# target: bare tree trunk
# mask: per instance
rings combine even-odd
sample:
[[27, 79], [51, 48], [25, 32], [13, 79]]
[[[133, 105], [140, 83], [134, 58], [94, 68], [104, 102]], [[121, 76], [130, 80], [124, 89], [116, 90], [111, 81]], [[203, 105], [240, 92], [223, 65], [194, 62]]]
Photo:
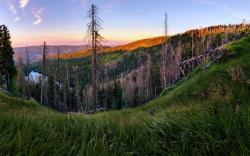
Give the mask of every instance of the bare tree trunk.
[[60, 66], [60, 50], [58, 47], [57, 58], [57, 72], [56, 76], [57, 74], [56, 80], [60, 83], [59, 81], [60, 77], [60, 68], [59, 70]]
[[150, 100], [152, 96], [151, 97], [152, 91], [152, 59], [150, 54], [148, 52], [147, 56], [147, 60], [146, 71], [147, 71], [146, 76], [146, 84], [147, 88], [146, 86], [147, 94], [147, 98], [148, 102]]
[[162, 75], [163, 79], [163, 83], [164, 89], [167, 85], [167, 77], [166, 79], [167, 72], [166, 74], [167, 66], [167, 62], [166, 64], [167, 56], [167, 46], [169, 45], [163, 45], [162, 52], [162, 59], [161, 57], [162, 63], [162, 70], [163, 74]]
[[44, 104], [44, 97], [45, 83], [46, 68], [47, 54], [48, 56], [47, 51], [46, 42], [44, 42], [43, 51], [43, 61], [42, 68], [43, 70], [42, 75], [41, 90], [41, 94], [40, 103], [43, 104]]
[[96, 48], [96, 42], [95, 33], [93, 30], [92, 35], [92, 48], [93, 52], [92, 59], [92, 79], [93, 93], [92, 91], [93, 97], [93, 102], [94, 112], [96, 112], [97, 98], [97, 63]]
[[41, 92], [40, 99], [40, 103], [43, 104], [43, 99], [44, 85], [44, 76], [42, 76], [41, 81]]
[[94, 110], [94, 112], [96, 112], [97, 102], [97, 93], [98, 87], [97, 89], [98, 74], [97, 51], [98, 46], [101, 46], [101, 42], [103, 41], [103, 37], [100, 35], [98, 31], [101, 29], [101, 21], [98, 16], [98, 7], [95, 5], [93, 3], [89, 12], [88, 16], [91, 20], [91, 21], [88, 25], [88, 34], [91, 34], [92, 50], [92, 88], [93, 86], [92, 95], [92, 99]]
[[29, 57], [29, 53], [27, 47], [26, 49], [26, 55], [27, 59], [26, 57], [27, 61], [26, 63], [27, 65], [28, 76], [27, 79], [27, 96], [29, 100], [31, 97], [30, 84], [30, 75], [29, 77], [30, 70]]
[[23, 72], [23, 63], [22, 54], [20, 53], [18, 53], [17, 63], [18, 67], [18, 79], [19, 87], [18, 85], [19, 90], [22, 94], [23, 97], [25, 95], [24, 88]]
[[194, 41], [194, 35], [192, 31], [192, 45], [191, 43], [192, 47], [192, 57], [194, 57], [194, 46], [195, 48]]
[[139, 104], [142, 104], [142, 92], [143, 88], [142, 81], [142, 73], [143, 73], [142, 69], [141, 56], [141, 52], [142, 52], [140, 48], [139, 57]]
[[179, 41], [177, 51], [175, 55], [175, 57], [177, 61], [176, 63], [177, 65], [178, 79], [181, 75], [182, 74], [185, 76], [184, 70], [181, 68], [180, 63], [182, 60], [182, 43], [183, 42]]
[[67, 85], [68, 89], [70, 89], [69, 76], [68, 66], [68, 62], [66, 60], [66, 71]]
[[202, 43], [203, 53], [207, 52], [206, 51], [206, 48], [205, 43], [206, 37], [203, 33], [202, 38]]
[[76, 77], [76, 90], [75, 94], [76, 98], [76, 110], [79, 111], [81, 107], [81, 88], [79, 80], [77, 76]]

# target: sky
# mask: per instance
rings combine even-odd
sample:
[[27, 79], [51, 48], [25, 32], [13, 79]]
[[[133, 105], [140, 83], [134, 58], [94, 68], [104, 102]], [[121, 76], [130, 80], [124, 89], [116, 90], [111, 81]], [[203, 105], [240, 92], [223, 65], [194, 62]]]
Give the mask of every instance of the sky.
[[245, 19], [250, 22], [250, 0], [0, 0], [0, 25], [4, 24], [9, 28], [12, 38], [12, 43], [14, 47], [37, 45], [41, 45], [45, 41], [51, 45], [77, 45], [86, 44], [84, 38], [87, 30], [86, 25], [89, 20], [86, 15], [92, 3], [96, 4], [100, 10], [100, 17], [103, 21], [103, 29], [100, 33], [104, 36], [106, 45], [116, 45], [131, 42], [136, 40], [164, 35], [164, 18], [165, 12], [167, 12], [169, 17], [168, 21], [169, 29], [169, 34], [174, 34], [184, 32], [189, 29], [198, 28], [207, 26], [220, 24], [239, 23]]

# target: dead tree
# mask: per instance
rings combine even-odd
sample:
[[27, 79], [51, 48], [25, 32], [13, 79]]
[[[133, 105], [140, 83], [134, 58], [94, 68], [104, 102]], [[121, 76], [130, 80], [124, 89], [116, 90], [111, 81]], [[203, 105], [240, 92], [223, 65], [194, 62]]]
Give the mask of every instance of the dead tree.
[[100, 34], [99, 31], [102, 29], [101, 24], [102, 21], [98, 16], [99, 9], [98, 8], [96, 5], [92, 4], [91, 8], [88, 13], [88, 17], [92, 20], [87, 24], [88, 28], [87, 38], [90, 40], [91, 40], [92, 46], [92, 85], [93, 89], [92, 94], [93, 98], [92, 99], [94, 109], [94, 113], [96, 111], [97, 99], [97, 92], [98, 84], [97, 86], [98, 76], [98, 58], [97, 53], [98, 49], [102, 46], [101, 44], [103, 40], [103, 38]]
[[24, 88], [23, 73], [23, 63], [22, 54], [20, 53], [18, 53], [17, 63], [18, 69], [18, 81], [19, 85], [18, 86], [19, 90], [22, 94], [22, 96], [24, 92]]
[[56, 75], [56, 79], [60, 84], [60, 50], [58, 47], [57, 56], [57, 70]]
[[28, 74], [27, 77], [27, 91], [26, 89], [27, 94], [28, 95], [26, 95], [29, 100], [31, 98], [30, 83], [30, 74], [29, 76], [30, 70], [29, 56], [29, 52], [27, 46], [26, 48], [26, 59], [27, 73]]
[[140, 48], [139, 55], [139, 104], [142, 104], [142, 96], [143, 98], [142, 94], [143, 96], [142, 90], [143, 92], [143, 85], [144, 87], [143, 82], [143, 68], [141, 59], [142, 55], [142, 51]]
[[168, 37], [168, 15], [166, 11], [165, 16], [165, 37]]
[[169, 46], [167, 60], [168, 65], [167, 68], [167, 75], [168, 85], [174, 84], [173, 83], [177, 80], [175, 80], [177, 69], [176, 71], [177, 64], [175, 60], [175, 52], [173, 47], [170, 43]]
[[46, 81], [45, 83], [46, 79], [45, 81], [46, 73], [46, 65], [47, 61], [48, 51], [46, 44], [46, 42], [44, 42], [43, 49], [43, 53], [42, 68], [42, 77], [41, 88], [41, 92], [40, 103], [43, 104], [44, 104], [44, 99], [45, 85]]
[[171, 42], [169, 41], [168, 40], [168, 15], [166, 11], [165, 16], [165, 28], [164, 26], [165, 31], [166, 43], [164, 44], [162, 45], [161, 58], [161, 69], [162, 81], [164, 88], [166, 87], [167, 83], [166, 73], [167, 67], [167, 62], [166, 64], [167, 56], [167, 51], [168, 43], [166, 42]]
[[172, 82], [173, 78], [172, 79], [173, 71], [173, 63], [175, 62], [174, 59], [174, 53], [173, 48], [171, 44], [172, 43], [170, 43], [163, 46], [161, 60], [161, 80], [164, 88], [166, 87]]
[[201, 39], [202, 37], [202, 48], [204, 54], [206, 51], [206, 44], [205, 46], [206, 37], [205, 33], [203, 33]]
[[57, 56], [57, 61], [56, 68], [55, 77], [55, 81], [58, 83], [54, 83], [55, 87], [54, 85], [54, 94], [55, 96], [54, 101], [55, 99], [54, 103], [60, 103], [61, 99], [61, 93], [60, 95], [61, 88], [61, 84], [60, 69], [60, 50], [58, 47]]
[[192, 53], [192, 57], [194, 57], [194, 51], [195, 47], [194, 38], [194, 32], [192, 32], [192, 39], [191, 43]]
[[224, 34], [223, 43], [223, 44], [227, 44], [229, 41], [228, 34], [229, 36], [228, 32], [227, 27]]
[[152, 95], [151, 96], [152, 90], [152, 59], [150, 54], [148, 53], [147, 54], [146, 70], [146, 89], [147, 101], [149, 101], [151, 99]]
[[184, 71], [180, 65], [180, 64], [182, 60], [182, 45], [181, 41], [179, 41], [177, 49], [174, 57], [175, 57], [176, 64], [175, 62], [176, 66], [175, 65], [176, 73], [176, 80], [180, 77], [180, 73], [184, 76], [185, 76], [185, 72]]
[[167, 68], [166, 70], [167, 66], [167, 62], [166, 64], [167, 56], [167, 45], [163, 45], [161, 57], [161, 61], [162, 67], [161, 65], [162, 73], [161, 71], [162, 75], [162, 78], [164, 89], [167, 85], [166, 72]]

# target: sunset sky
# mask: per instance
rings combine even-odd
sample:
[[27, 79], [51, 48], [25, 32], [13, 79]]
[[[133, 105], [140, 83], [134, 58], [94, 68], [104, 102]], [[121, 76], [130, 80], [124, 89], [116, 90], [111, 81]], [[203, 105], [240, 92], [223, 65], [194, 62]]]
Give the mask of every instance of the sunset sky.
[[9, 29], [12, 36], [13, 46], [23, 46], [38, 45], [45, 41], [49, 44], [58, 45], [66, 44], [73, 45], [85, 44], [84, 39], [86, 31], [86, 24], [88, 20], [85, 15], [93, 2], [100, 7], [100, 16], [103, 20], [103, 26], [104, 30], [101, 32], [107, 41], [105, 44], [122, 44], [140, 39], [164, 35], [164, 14], [166, 10], [169, 15], [169, 30], [171, 34], [182, 32], [188, 29], [201, 27], [218, 24], [239, 23], [245, 18], [249, 21], [250, 17], [250, 0], [0, 0], [0, 24], [5, 24]]

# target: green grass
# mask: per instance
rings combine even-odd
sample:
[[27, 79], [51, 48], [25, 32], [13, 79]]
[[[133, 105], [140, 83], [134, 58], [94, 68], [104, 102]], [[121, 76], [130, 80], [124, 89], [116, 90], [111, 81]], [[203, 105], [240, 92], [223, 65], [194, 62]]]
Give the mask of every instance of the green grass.
[[[231, 51], [229, 55], [207, 69], [198, 68], [188, 76], [186, 80], [175, 86], [163, 93], [161, 97], [148, 103], [147, 105], [141, 107], [119, 111], [114, 111], [88, 116], [77, 114], [65, 115], [45, 108], [31, 101], [25, 101], [10, 97], [0, 93], [0, 155], [88, 155], [92, 156], [99, 155], [115, 156], [120, 155], [214, 155], [222, 156], [237, 155], [250, 155], [250, 149], [250, 40], [250, 36], [228, 46]], [[236, 103], [240, 103], [240, 111], [236, 114], [235, 109]]]

